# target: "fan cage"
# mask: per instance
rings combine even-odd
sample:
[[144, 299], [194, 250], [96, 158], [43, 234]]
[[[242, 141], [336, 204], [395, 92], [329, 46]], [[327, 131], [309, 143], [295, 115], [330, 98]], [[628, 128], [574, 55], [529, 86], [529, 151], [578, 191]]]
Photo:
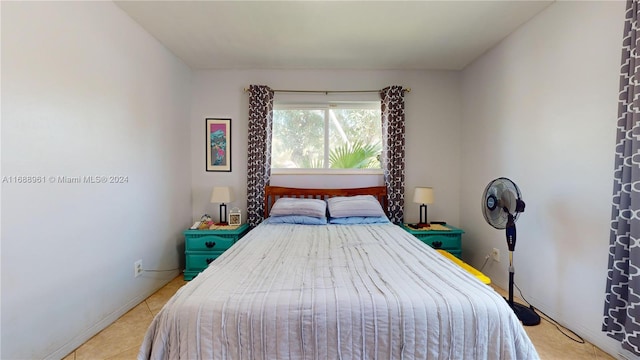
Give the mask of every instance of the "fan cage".
[[[482, 198], [482, 211], [486, 222], [493, 227], [497, 229], [505, 229], [508, 221], [508, 212], [503, 210], [506, 204], [515, 221], [518, 219], [519, 213], [516, 209], [516, 200], [521, 200], [521, 194], [519, 189], [514, 182], [507, 178], [502, 177], [491, 181], [485, 188]], [[494, 199], [496, 202], [495, 207], [492, 211], [488, 204]], [[510, 200], [505, 197], [511, 195]]]

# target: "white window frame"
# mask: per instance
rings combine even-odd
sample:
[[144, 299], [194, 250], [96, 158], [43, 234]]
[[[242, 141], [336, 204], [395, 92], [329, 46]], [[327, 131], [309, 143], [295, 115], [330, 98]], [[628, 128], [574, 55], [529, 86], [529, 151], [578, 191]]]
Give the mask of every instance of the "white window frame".
[[[327, 120], [329, 109], [342, 108], [381, 109], [381, 101], [330, 101], [328, 102], [307, 102], [303, 103], [297, 102], [274, 102], [273, 110], [298, 110], [302, 109], [317, 110], [325, 110], [324, 135], [324, 163], [328, 165], [329, 157], [329, 146], [325, 145], [329, 143], [329, 124]], [[277, 175], [321, 175], [325, 174], [336, 175], [379, 175], [383, 174], [383, 169], [343, 169], [321, 168], [306, 168], [302, 169], [280, 168], [271, 167], [271, 173]]]

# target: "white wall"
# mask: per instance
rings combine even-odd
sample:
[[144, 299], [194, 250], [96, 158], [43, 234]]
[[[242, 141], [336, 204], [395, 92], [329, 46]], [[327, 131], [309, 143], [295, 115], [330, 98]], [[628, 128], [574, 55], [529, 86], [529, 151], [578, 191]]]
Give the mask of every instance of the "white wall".
[[[141, 258], [146, 269], [177, 269], [183, 243], [181, 232], [190, 222], [189, 104], [191, 71], [111, 2], [2, 2], [2, 177], [44, 176], [46, 184], [2, 183], [2, 359], [61, 358], [178, 274], [179, 271], [133, 278], [133, 262]], [[129, 178], [125, 184], [66, 184], [50, 182], [49, 177], [119, 175]]]
[[[501, 248], [504, 261], [484, 268], [495, 283], [506, 288], [506, 246], [503, 233], [485, 224], [480, 211], [480, 194], [489, 180], [502, 175], [513, 178], [521, 188], [528, 207], [518, 223], [516, 280], [532, 303], [613, 354], [616, 345], [600, 333], [606, 267], [623, 2], [557, 2], [461, 73], [430, 71], [305, 71], [299, 70], [195, 71], [192, 94], [189, 69], [109, 2], [37, 3], [2, 2], [2, 176], [38, 175], [46, 176], [124, 175], [130, 180], [125, 184], [2, 184], [2, 358], [62, 357], [177, 273], [133, 279], [132, 263], [142, 257], [146, 268], [175, 268], [182, 257], [182, 229], [204, 212], [217, 215], [218, 205], [208, 203], [212, 185], [233, 185], [238, 200], [230, 205], [246, 209], [246, 191], [248, 94], [242, 90], [250, 84], [265, 84], [277, 89], [378, 89], [395, 83], [413, 89], [406, 97], [406, 221], [418, 220], [418, 205], [410, 202], [414, 186], [434, 186], [437, 201], [429, 207], [429, 217], [464, 227], [464, 258], [478, 267], [492, 247]], [[207, 117], [232, 118], [232, 173], [205, 172], [204, 122]], [[274, 182], [294, 186], [340, 185], [344, 178], [310, 180], [304, 177], [274, 178]], [[368, 177], [365, 184], [380, 180]], [[362, 184], [349, 178], [349, 185]]]
[[[381, 89], [389, 85], [401, 85], [412, 89], [405, 97], [406, 125], [406, 177], [407, 199], [405, 203], [405, 219], [414, 222], [418, 220], [418, 205], [411, 202], [414, 186], [434, 186], [436, 203], [429, 206], [429, 219], [443, 219], [455, 225], [459, 220], [460, 138], [460, 97], [459, 76], [458, 72], [434, 71], [355, 71], [252, 70], [248, 71], [205, 71], [195, 72], [191, 121], [191, 150], [193, 219], [197, 220], [204, 212], [218, 218], [218, 204], [209, 203], [211, 188], [215, 185], [228, 185], [234, 188], [237, 199], [230, 207], [240, 207], [246, 217], [246, 197], [248, 94], [242, 90], [252, 84], [263, 84], [275, 89], [326, 90], [360, 90]], [[205, 172], [205, 121], [206, 117], [232, 118], [232, 171], [228, 173], [218, 172]], [[358, 179], [348, 176], [326, 177], [297, 176], [274, 176], [271, 184], [304, 187], [346, 187], [380, 185], [379, 177], [365, 177]], [[276, 93], [276, 101], [287, 95]], [[369, 96], [377, 97], [375, 93]]]
[[480, 196], [490, 180], [502, 176], [509, 177], [519, 185], [527, 206], [517, 223], [518, 237], [515, 254], [516, 282], [532, 304], [610, 353], [617, 354], [617, 345], [600, 331], [602, 319], [608, 250], [618, 86], [624, 7], [624, 2], [556, 2], [462, 72], [463, 124], [462, 137], [461, 222], [466, 232], [463, 249], [464, 259], [479, 267], [493, 246], [502, 250], [502, 263], [488, 263], [485, 271], [499, 287], [507, 288], [507, 248], [504, 234], [485, 223], [480, 210]]

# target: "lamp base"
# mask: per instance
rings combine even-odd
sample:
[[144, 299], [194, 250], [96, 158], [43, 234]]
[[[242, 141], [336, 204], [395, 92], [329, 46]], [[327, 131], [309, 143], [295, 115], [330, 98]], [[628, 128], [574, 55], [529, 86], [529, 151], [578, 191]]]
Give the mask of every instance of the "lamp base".
[[421, 228], [430, 227], [430, 223], [420, 223], [416, 224], [417, 229], [418, 228]]
[[227, 226], [228, 224], [228, 222], [219, 222], [214, 224], [217, 226]]
[[220, 213], [219, 217], [220, 221], [215, 225], [226, 225], [227, 223], [227, 207], [225, 203], [221, 203], [220, 208]]

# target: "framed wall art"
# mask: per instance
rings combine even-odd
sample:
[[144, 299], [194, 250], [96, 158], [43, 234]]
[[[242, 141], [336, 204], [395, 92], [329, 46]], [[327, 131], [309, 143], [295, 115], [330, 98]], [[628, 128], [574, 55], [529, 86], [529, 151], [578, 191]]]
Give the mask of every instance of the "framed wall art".
[[216, 171], [231, 172], [231, 119], [224, 119], [206, 118], [206, 171]]

